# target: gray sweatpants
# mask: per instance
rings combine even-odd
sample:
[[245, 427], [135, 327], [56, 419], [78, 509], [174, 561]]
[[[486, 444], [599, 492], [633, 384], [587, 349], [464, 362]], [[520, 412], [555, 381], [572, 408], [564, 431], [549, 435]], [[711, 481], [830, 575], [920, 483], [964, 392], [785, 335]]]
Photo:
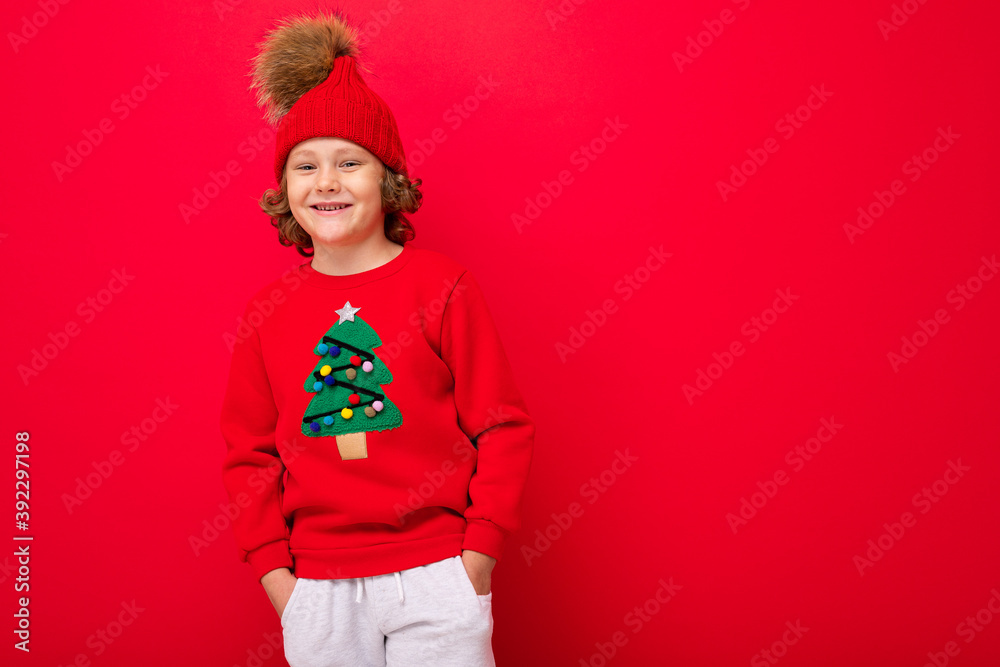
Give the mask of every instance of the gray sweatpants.
[[459, 555], [436, 562], [392, 573], [353, 579], [318, 579], [298, 578], [281, 617], [285, 657], [291, 667], [367, 667], [438, 666], [474, 667], [495, 666], [491, 643], [493, 629], [492, 592], [478, 596]]

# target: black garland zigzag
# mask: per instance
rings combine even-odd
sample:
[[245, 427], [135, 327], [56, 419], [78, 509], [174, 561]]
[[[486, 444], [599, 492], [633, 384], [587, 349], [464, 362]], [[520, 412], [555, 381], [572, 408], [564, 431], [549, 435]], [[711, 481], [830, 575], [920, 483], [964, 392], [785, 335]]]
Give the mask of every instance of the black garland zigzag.
[[[356, 393], [364, 393], [372, 397], [369, 401], [353, 406], [352, 410], [371, 405], [376, 400], [384, 400], [385, 394], [376, 393], [345, 381], [337, 380], [337, 385], [351, 388]], [[365, 360], [371, 361], [375, 359], [375, 355], [326, 335], [324, 335], [322, 342], [328, 344], [332, 343], [342, 349], [346, 348], [355, 352]], [[340, 409], [327, 412], [303, 416], [302, 424], [306, 424], [317, 418], [322, 418], [326, 416], [340, 414]], [[340, 366], [332, 367], [331, 374], [342, 369], [353, 367], [352, 363]], [[317, 371], [313, 374], [317, 381], [323, 381], [323, 376]]]

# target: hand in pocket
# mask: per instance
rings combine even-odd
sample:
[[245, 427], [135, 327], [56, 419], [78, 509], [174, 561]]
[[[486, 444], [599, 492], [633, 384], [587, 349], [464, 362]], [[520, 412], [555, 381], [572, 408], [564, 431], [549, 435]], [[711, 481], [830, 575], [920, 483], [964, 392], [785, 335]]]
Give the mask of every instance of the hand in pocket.
[[491, 576], [493, 567], [496, 563], [496, 559], [481, 553], [468, 550], [464, 550], [460, 558], [464, 569], [472, 584], [477, 595], [483, 596], [488, 594], [491, 589]]
[[280, 619], [284, 616], [284, 612], [293, 593], [298, 581], [298, 578], [293, 576], [287, 585], [287, 589], [282, 589], [281, 605], [280, 609], [276, 608]]
[[287, 568], [282, 568], [268, 573], [260, 580], [272, 604], [280, 618], [283, 614], [298, 580]]

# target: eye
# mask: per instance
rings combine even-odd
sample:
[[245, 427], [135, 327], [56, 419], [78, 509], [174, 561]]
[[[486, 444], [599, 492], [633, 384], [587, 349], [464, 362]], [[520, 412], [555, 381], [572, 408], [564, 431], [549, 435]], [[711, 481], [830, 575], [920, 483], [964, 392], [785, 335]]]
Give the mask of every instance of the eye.
[[359, 165], [360, 163], [356, 161], [348, 161], [344, 163], [345, 166], [350, 165]]
[[311, 165], [305, 164], [307, 165], [301, 165], [295, 168], [301, 170], [309, 169], [313, 169], [312, 165]]

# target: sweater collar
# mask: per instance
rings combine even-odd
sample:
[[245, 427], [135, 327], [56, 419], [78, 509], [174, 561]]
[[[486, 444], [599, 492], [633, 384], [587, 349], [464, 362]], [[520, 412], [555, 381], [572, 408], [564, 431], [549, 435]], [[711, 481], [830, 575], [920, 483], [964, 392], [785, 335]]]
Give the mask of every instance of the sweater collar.
[[394, 274], [409, 262], [413, 251], [409, 246], [404, 245], [402, 252], [385, 264], [362, 272], [346, 275], [331, 275], [318, 272], [311, 265], [312, 259], [298, 267], [299, 275], [305, 283], [323, 289], [342, 289], [356, 287]]

